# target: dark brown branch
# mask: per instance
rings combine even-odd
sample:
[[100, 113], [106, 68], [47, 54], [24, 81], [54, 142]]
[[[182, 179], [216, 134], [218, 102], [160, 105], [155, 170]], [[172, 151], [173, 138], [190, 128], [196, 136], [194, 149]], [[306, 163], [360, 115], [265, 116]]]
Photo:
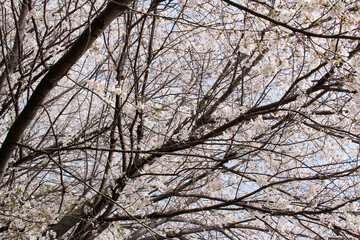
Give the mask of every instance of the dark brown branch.
[[226, 3], [239, 9], [251, 14], [255, 16], [266, 20], [278, 26], [281, 26], [292, 31], [292, 32], [299, 33], [303, 34], [309, 37], [325, 38], [330, 39], [343, 39], [360, 40], [360, 37], [356, 36], [352, 36], [340, 34], [329, 35], [323, 34], [319, 34], [306, 31], [305, 30], [296, 28], [289, 25], [283, 22], [278, 21], [265, 15], [259, 13], [255, 11], [244, 6], [229, 0], [222, 0]]
[[11, 156], [16, 146], [16, 144], [22, 137], [27, 127], [33, 120], [44, 102], [46, 98], [61, 78], [65, 76], [70, 69], [77, 61], [90, 47], [95, 40], [99, 37], [112, 21], [126, 11], [131, 1], [127, 0], [119, 0], [115, 1], [110, 1], [106, 7], [81, 34], [71, 47], [51, 68], [41, 81], [33, 93], [25, 107], [11, 127], [0, 149], [0, 182], [1, 182]]

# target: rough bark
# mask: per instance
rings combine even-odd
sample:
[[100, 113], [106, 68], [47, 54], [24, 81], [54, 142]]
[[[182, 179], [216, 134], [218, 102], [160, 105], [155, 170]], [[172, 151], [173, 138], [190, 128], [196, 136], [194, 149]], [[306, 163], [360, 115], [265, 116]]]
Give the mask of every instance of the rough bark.
[[80, 219], [84, 218], [86, 215], [83, 208], [78, 208], [71, 212], [71, 214], [65, 215], [58, 223], [51, 227], [51, 230], [56, 232], [57, 235], [55, 236], [59, 237], [63, 236], [66, 232], [77, 224], [79, 220]]

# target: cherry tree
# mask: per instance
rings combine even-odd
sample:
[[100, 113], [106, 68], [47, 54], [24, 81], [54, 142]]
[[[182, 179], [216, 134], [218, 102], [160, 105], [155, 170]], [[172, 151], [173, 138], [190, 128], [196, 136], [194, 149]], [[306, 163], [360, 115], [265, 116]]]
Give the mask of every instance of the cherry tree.
[[156, 0], [148, 1], [112, 0], [0, 0], [1, 17], [0, 100], [0, 237], [7, 239], [305, 239], [360, 239], [360, 232], [359, 117], [360, 87], [360, 4], [352, 0], [318, 0], [296, 1], [274, 0], [257, 1], [231, 0]]

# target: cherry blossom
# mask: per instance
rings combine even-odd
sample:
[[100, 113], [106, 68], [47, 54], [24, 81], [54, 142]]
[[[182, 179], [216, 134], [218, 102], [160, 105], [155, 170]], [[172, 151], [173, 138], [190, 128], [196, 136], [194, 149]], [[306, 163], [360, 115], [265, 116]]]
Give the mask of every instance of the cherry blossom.
[[66, 0], [60, 1], [23, 0], [19, 1], [4, 1], [0, 4], [2, 23], [0, 27], [1, 48], [0, 77], [0, 238], [9, 239], [300, 239], [360, 239], [359, 147], [360, 59], [359, 4], [355, 1], [342, 0], [270, 1], [194, 0], [164, 1], [130, 1], [124, 0], [104, 1]]

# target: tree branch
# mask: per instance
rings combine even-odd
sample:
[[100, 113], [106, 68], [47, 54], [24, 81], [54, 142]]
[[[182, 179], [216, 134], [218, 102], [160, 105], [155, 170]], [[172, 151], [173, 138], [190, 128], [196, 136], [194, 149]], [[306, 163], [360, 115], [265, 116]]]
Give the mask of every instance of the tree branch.
[[71, 47], [50, 69], [41, 81], [33, 93], [25, 107], [11, 127], [0, 149], [0, 182], [2, 182], [4, 173], [5, 173], [8, 163], [17, 143], [23, 135], [27, 127], [31, 123], [42, 106], [46, 98], [61, 78], [65, 76], [71, 68], [77, 61], [90, 47], [95, 40], [99, 37], [112, 21], [126, 11], [132, 0], [118, 0], [114, 1], [110, 1], [106, 7], [81, 34]]

